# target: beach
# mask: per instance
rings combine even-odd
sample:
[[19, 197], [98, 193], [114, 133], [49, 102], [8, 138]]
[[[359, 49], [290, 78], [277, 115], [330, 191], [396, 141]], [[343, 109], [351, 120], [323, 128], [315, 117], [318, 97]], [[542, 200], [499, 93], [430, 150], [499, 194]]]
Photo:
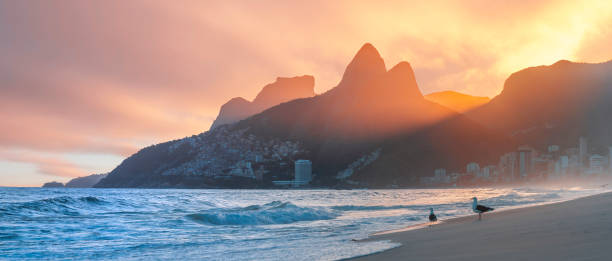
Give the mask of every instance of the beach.
[[[393, 233], [385, 233], [372, 236], [366, 240], [390, 240], [401, 244], [401, 246], [382, 252], [356, 258], [352, 260], [524, 260], [612, 260], [612, 193], [605, 193], [558, 203], [486, 213], [480, 222], [476, 214], [470, 216], [451, 219], [430, 227]], [[480, 203], [486, 205], [486, 201]]]

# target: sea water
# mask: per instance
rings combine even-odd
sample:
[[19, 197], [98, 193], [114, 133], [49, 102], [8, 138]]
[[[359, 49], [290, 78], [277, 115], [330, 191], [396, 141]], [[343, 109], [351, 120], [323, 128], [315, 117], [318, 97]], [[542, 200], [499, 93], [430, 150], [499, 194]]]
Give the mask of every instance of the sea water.
[[174, 259], [179, 260], [333, 260], [358, 256], [381, 251], [398, 246], [397, 243], [386, 241], [364, 242], [355, 241], [376, 232], [397, 229], [426, 222], [431, 206], [441, 220], [471, 214], [471, 198], [477, 196], [481, 204], [500, 209], [560, 201], [603, 192], [604, 188], [545, 189], [522, 188], [357, 190], [194, 190], [120, 189], [52, 189], [30, 188], [0, 188], [0, 259], [150, 260]]

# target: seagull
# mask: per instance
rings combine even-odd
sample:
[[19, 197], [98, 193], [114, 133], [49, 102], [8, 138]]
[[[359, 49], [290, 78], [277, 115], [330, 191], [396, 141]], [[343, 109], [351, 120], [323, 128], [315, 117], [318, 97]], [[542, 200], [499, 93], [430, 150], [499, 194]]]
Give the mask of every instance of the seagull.
[[478, 205], [477, 202], [477, 198], [475, 197], [473, 197], [473, 201], [472, 208], [474, 212], [479, 214], [479, 219], [480, 221], [482, 217], [482, 213], [483, 213], [495, 210], [494, 209], [483, 205]]
[[437, 220], [437, 218], [435, 214], [434, 213], [433, 208], [430, 208], [429, 221], [432, 222], [436, 222]]

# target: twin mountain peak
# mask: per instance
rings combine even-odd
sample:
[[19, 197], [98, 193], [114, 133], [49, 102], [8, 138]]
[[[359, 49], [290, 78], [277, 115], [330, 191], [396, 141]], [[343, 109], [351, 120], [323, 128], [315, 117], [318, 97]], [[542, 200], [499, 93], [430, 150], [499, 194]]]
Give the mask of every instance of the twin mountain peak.
[[[474, 97], [474, 102], [463, 102], [458, 106], [445, 97], [452, 97], [454, 102], [458, 93], [447, 92], [435, 93], [424, 97], [419, 88], [411, 65], [407, 62], [401, 62], [387, 71], [385, 63], [376, 48], [367, 42], [357, 53], [347, 67], [339, 84], [334, 88], [323, 95], [334, 96], [340, 102], [346, 103], [350, 101], [370, 101], [361, 105], [374, 106], [365, 108], [375, 110], [383, 104], [385, 109], [401, 109], [411, 103], [416, 104], [424, 103], [426, 99], [444, 105], [450, 105], [450, 109], [461, 112], [465, 111], [465, 104], [481, 105], [489, 99], [482, 97]], [[302, 98], [310, 98], [315, 96], [314, 87], [315, 77], [308, 75], [289, 78], [280, 77], [274, 82], [265, 86], [252, 102], [240, 97], [233, 98], [222, 106], [220, 111], [211, 128], [213, 129], [224, 124], [231, 124], [247, 118], [279, 104]], [[463, 99], [471, 100], [473, 96], [463, 95]]]

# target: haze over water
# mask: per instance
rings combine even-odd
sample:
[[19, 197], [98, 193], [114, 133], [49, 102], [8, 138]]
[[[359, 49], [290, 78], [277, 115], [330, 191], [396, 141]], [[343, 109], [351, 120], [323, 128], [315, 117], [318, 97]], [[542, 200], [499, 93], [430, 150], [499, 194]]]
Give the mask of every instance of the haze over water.
[[214, 260], [228, 259], [235, 260], [331, 260], [368, 254], [397, 246], [391, 242], [353, 242], [375, 232], [396, 229], [425, 222], [431, 206], [441, 220], [471, 214], [471, 197], [477, 196], [480, 201], [498, 209], [566, 200], [605, 191], [602, 187], [584, 188], [577, 187], [564, 189], [532, 189], [528, 188], [502, 189], [415, 189], [393, 190], [167, 190], [135, 189], [68, 189], [0, 188], [0, 252], [3, 258], [16, 260], [45, 258], [56, 259], [106, 260], [155, 259]]

